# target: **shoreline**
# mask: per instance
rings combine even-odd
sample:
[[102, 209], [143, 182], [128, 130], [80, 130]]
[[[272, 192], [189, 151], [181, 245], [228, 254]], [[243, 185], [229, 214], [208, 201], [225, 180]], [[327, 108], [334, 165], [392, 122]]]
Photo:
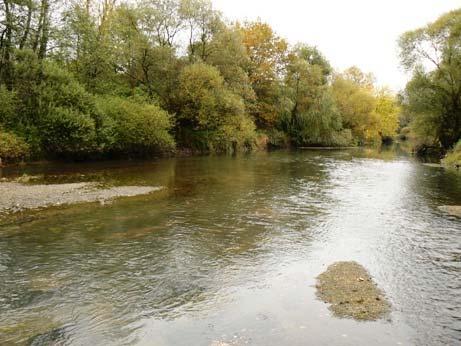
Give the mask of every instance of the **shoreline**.
[[[141, 158], [139, 157], [131, 157], [97, 158], [80, 160], [66, 159], [41, 159], [17, 162], [0, 162], [0, 169], [7, 168], [29, 166], [35, 166], [51, 164], [83, 164], [107, 162], [125, 162], [129, 161], [134, 162], [139, 162], [163, 159], [168, 158], [178, 158], [197, 157], [215, 155], [221, 155], [225, 156], [228, 154], [211, 154], [208, 152], [201, 152], [186, 148], [177, 149], [177, 150], [174, 154], [166, 155], [161, 155]], [[367, 148], [367, 146], [356, 146], [338, 147], [324, 146], [326, 147], [318, 146], [305, 146], [301, 147], [288, 147], [262, 148], [251, 152], [270, 152], [280, 150], [347, 150]], [[242, 152], [238, 154], [244, 154], [247, 152]]]

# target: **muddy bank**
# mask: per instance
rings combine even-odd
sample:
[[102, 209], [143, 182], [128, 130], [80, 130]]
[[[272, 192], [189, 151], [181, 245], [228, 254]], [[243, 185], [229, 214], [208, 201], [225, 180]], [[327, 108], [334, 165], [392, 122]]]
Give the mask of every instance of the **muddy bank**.
[[99, 202], [104, 203], [118, 197], [130, 197], [148, 194], [162, 189], [161, 187], [139, 186], [131, 186], [101, 187], [99, 184], [90, 182], [82, 183], [35, 185], [24, 184], [17, 182], [0, 182], [0, 215], [5, 214], [13, 213], [25, 210], [89, 202]]
[[442, 206], [438, 209], [445, 213], [451, 216], [455, 216], [456, 217], [461, 218], [461, 206]]
[[352, 318], [357, 320], [368, 321], [376, 320], [384, 317], [390, 310], [390, 305], [385, 298], [383, 293], [376, 285], [366, 270], [362, 266], [355, 262], [337, 262], [329, 267], [325, 272], [318, 276], [317, 291], [318, 297], [325, 302], [331, 304], [330, 309], [336, 316], [344, 318]]

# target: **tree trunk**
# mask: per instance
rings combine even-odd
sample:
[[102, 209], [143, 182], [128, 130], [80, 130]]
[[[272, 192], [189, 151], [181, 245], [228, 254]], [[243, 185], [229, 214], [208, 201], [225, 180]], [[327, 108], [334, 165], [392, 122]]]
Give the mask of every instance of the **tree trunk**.
[[13, 20], [10, 5], [11, 5], [10, 0], [3, 0], [4, 4], [5, 12], [5, 23], [6, 27], [5, 32], [5, 37], [2, 43], [3, 47], [2, 48], [0, 59], [0, 83], [5, 83], [10, 90], [12, 87], [12, 67], [11, 56], [12, 46], [13, 24]]
[[26, 24], [24, 30], [23, 36], [21, 38], [19, 46], [19, 49], [24, 49], [26, 43], [30, 32], [31, 18], [32, 18], [33, 8], [32, 1], [29, 1], [27, 5], [28, 9]]
[[91, 2], [91, 0], [86, 0], [86, 13], [88, 17], [90, 16]]
[[34, 52], [37, 52], [39, 45], [41, 35], [43, 24], [44, 16], [43, 11], [44, 7], [43, 6], [43, 1], [45, 0], [42, 0], [42, 4], [40, 8], [40, 14], [37, 28], [35, 31], [34, 39], [33, 41], [32, 48]]
[[41, 35], [40, 42], [40, 46], [38, 54], [38, 58], [41, 60], [45, 58], [46, 56], [47, 48], [49, 37], [49, 26], [50, 22], [49, 13], [49, 0], [42, 0], [42, 7], [41, 16], [43, 16], [42, 22]]

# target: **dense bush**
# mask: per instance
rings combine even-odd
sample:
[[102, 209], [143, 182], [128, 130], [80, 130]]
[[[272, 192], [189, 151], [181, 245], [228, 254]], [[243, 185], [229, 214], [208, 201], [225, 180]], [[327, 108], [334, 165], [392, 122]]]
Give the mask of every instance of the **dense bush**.
[[266, 131], [267, 137], [267, 145], [273, 148], [286, 148], [290, 146], [290, 138], [286, 132], [281, 130], [276, 129], [272, 129], [268, 131]]
[[16, 113], [17, 109], [17, 99], [15, 93], [8, 91], [4, 86], [0, 86], [0, 124], [9, 125], [14, 125], [14, 117]]
[[251, 150], [255, 145], [256, 135], [254, 122], [246, 115], [244, 102], [242, 98], [227, 88], [224, 79], [217, 68], [203, 63], [197, 63], [185, 67], [180, 76], [179, 97], [182, 102], [178, 118], [183, 127], [189, 127], [195, 130], [196, 134], [186, 131], [181, 132], [181, 144], [189, 145], [194, 142], [193, 149], [204, 151], [230, 153], [237, 151]]
[[118, 154], [122, 153], [138, 156], [147, 156], [160, 153], [169, 152], [173, 152], [175, 148], [175, 143], [173, 138], [170, 133], [172, 126], [171, 116], [159, 107], [140, 100], [133, 100], [116, 97], [98, 97], [97, 104], [100, 126], [98, 130], [99, 136], [99, 142], [102, 147], [106, 151]]
[[460, 140], [453, 149], [448, 153], [443, 161], [442, 161], [445, 166], [454, 167], [452, 166], [460, 167], [461, 165], [461, 140]]
[[243, 115], [232, 117], [223, 125], [218, 128], [213, 134], [210, 140], [209, 145], [211, 151], [219, 153], [232, 153], [246, 151], [250, 151], [254, 149], [256, 145], [256, 134], [255, 130], [256, 128], [254, 122]]
[[4, 162], [15, 162], [27, 158], [29, 154], [29, 147], [23, 139], [14, 134], [10, 132], [6, 132], [0, 129], [0, 158]]
[[47, 114], [43, 119], [40, 126], [42, 139], [42, 146], [45, 151], [50, 154], [63, 157], [72, 156], [85, 156], [97, 151], [96, 142], [96, 137], [95, 122], [90, 115], [78, 112], [78, 110], [62, 107], [56, 107], [48, 110]]
[[31, 123], [39, 129], [38, 135], [40, 139], [41, 149], [48, 155], [60, 157], [78, 157], [91, 155], [98, 150], [96, 139], [95, 105], [93, 96], [86, 91], [83, 85], [78, 82], [71, 73], [54, 64], [48, 63], [43, 65], [42, 74], [37, 92], [37, 109], [31, 113], [37, 115], [37, 119], [31, 119]]
[[[342, 73], [335, 73], [329, 62], [316, 47], [303, 44], [291, 46], [267, 24], [259, 21], [229, 24], [213, 8], [211, 0], [189, 1], [76, 1], [64, 2], [43, 0], [38, 7], [35, 1], [8, 1], [2, 6], [10, 12], [1, 24], [4, 34], [0, 36], [0, 124], [8, 131], [26, 140], [32, 157], [95, 158], [117, 156], [144, 156], [175, 151], [175, 141], [183, 149], [194, 151], [228, 153], [251, 150], [255, 148], [297, 146], [341, 146], [366, 143], [394, 136], [399, 108], [395, 98], [387, 92], [379, 92], [371, 76], [354, 67]], [[408, 93], [406, 100], [414, 101], [423, 85], [431, 92], [429, 81], [438, 81], [437, 76], [426, 76], [415, 85], [415, 93]], [[438, 126], [444, 137], [455, 138], [459, 134], [449, 126]], [[443, 110], [446, 116], [458, 114], [456, 109]], [[444, 105], [441, 99], [429, 99], [431, 104]], [[441, 134], [428, 131], [436, 141]], [[409, 115], [419, 109], [407, 107]], [[437, 128], [432, 123], [425, 130]], [[425, 123], [438, 122], [439, 117]]]

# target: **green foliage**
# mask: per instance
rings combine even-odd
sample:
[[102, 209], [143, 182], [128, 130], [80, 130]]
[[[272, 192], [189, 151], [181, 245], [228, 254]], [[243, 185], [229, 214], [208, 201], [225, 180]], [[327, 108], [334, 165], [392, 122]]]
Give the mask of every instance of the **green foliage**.
[[298, 113], [292, 120], [291, 137], [295, 144], [301, 146], [311, 145], [316, 146], [346, 146], [351, 144], [351, 138], [350, 131], [343, 131], [340, 114], [335, 107], [332, 97], [326, 92], [320, 97], [315, 99], [307, 111]]
[[[225, 84], [224, 79], [220, 74], [217, 68], [203, 63], [196, 63], [185, 67], [180, 76], [179, 94], [182, 104], [178, 118], [181, 123], [182, 127], [186, 127], [203, 133], [200, 147], [211, 152], [231, 152], [253, 148], [256, 136], [254, 123], [246, 116], [243, 99], [228, 89]], [[189, 138], [183, 138], [182, 141], [190, 142]]]
[[330, 72], [330, 65], [318, 52], [315, 48], [299, 44], [290, 56], [290, 62], [287, 67], [287, 75], [285, 83], [287, 87], [287, 97], [289, 101], [286, 111], [284, 121], [293, 142], [298, 146], [315, 145], [339, 146], [346, 145], [347, 136], [342, 135], [342, 121], [327, 84], [327, 77]]
[[242, 114], [243, 115], [234, 116], [228, 119], [228, 121], [217, 129], [210, 138], [209, 147], [212, 152], [223, 153], [232, 153], [246, 151], [250, 151], [254, 149], [256, 145], [256, 134], [255, 130], [256, 128], [254, 122]]
[[[16, 134], [27, 142], [32, 157], [95, 158], [117, 156], [146, 156], [175, 151], [175, 141], [182, 148], [205, 152], [229, 153], [251, 150], [269, 145], [277, 147], [312, 145], [344, 146], [352, 143], [363, 144], [394, 136], [400, 106], [389, 92], [376, 90], [373, 77], [353, 67], [335, 76], [329, 62], [316, 47], [300, 43], [292, 47], [267, 24], [259, 21], [227, 25], [210, 0], [58, 1], [6, 1], [0, 5], [5, 11], [1, 24], [0, 48], [0, 124], [10, 133]], [[445, 81], [452, 77], [459, 81], [458, 13], [452, 13], [430, 28], [407, 35], [401, 40], [406, 64], [415, 68], [419, 58], [412, 43], [432, 40], [439, 46], [443, 62], [438, 71], [419, 71], [400, 100], [413, 126], [426, 136], [438, 142], [443, 137], [456, 138], [456, 123], [442, 120], [446, 118], [456, 119], [457, 107], [438, 91], [461, 90]]]
[[47, 153], [61, 157], [77, 156], [88, 154], [96, 151], [95, 142], [96, 139], [95, 124], [94, 120], [89, 115], [82, 113], [75, 109], [62, 107], [49, 108], [46, 117], [41, 121], [40, 132], [42, 139], [42, 147]]
[[403, 34], [399, 40], [401, 61], [403, 66], [409, 71], [413, 72], [413, 79], [408, 83], [405, 93], [405, 108], [413, 117], [412, 127], [422, 140], [438, 144], [445, 149], [452, 147], [461, 137], [461, 51], [459, 47], [461, 36], [461, 10], [455, 10], [442, 16], [434, 22], [422, 28]]
[[378, 91], [376, 95], [376, 106], [375, 111], [378, 117], [379, 121], [379, 133], [382, 139], [392, 139], [396, 135], [399, 124], [399, 117], [401, 110], [398, 104], [397, 99], [387, 90], [383, 89]]
[[232, 96], [224, 87], [224, 80], [217, 69], [215, 67], [201, 63], [197, 63], [185, 67], [182, 72], [179, 79], [179, 97], [182, 103], [181, 111], [177, 118], [185, 124], [190, 124], [190, 126], [199, 130], [203, 130], [216, 129], [222, 121], [222, 112], [227, 107], [242, 107], [242, 105], [232, 104], [232, 101], [238, 101], [237, 99], [231, 100]]
[[284, 39], [279, 37], [267, 23], [257, 22], [251, 22], [239, 27], [249, 59], [249, 63], [247, 69], [250, 81], [256, 97], [249, 107], [249, 112], [253, 116], [258, 127], [265, 129], [276, 126], [280, 120], [280, 117], [283, 111], [280, 107], [283, 87], [283, 82], [282, 77], [286, 66], [288, 55], [288, 43]]
[[80, 156], [97, 151], [96, 140], [96, 127], [94, 117], [95, 105], [92, 97], [80, 83], [76, 81], [71, 73], [54, 64], [47, 63], [43, 65], [41, 81], [38, 86], [36, 110], [29, 110], [39, 116], [31, 123], [39, 128], [41, 140], [41, 149], [50, 155], [61, 157]]
[[8, 90], [4, 86], [0, 86], [0, 124], [9, 125], [13, 125], [15, 120], [14, 118], [17, 110], [18, 102], [17, 98], [15, 93]]
[[108, 151], [118, 154], [128, 154], [136, 156], [147, 156], [167, 152], [173, 152], [175, 147], [175, 143], [169, 132], [172, 126], [170, 115], [159, 107], [139, 100], [133, 100], [116, 97], [99, 97], [97, 103], [99, 116], [100, 128], [98, 132], [100, 144]]
[[336, 75], [333, 82], [332, 89], [335, 101], [343, 120], [343, 127], [350, 129], [355, 140], [360, 144], [376, 142], [380, 139], [379, 132], [379, 118], [375, 111], [377, 102], [372, 89], [367, 85], [360, 84], [357, 80], [351, 79], [346, 75]]
[[205, 62], [216, 67], [219, 71], [229, 89], [243, 98], [247, 105], [256, 101], [256, 96], [251, 84], [247, 70], [251, 63], [247, 51], [243, 42], [243, 36], [241, 31], [234, 27], [229, 28], [223, 27], [214, 36], [209, 45], [209, 50]]
[[24, 140], [11, 132], [5, 132], [0, 127], [0, 158], [5, 162], [15, 162], [27, 158], [29, 155], [29, 147]]
[[461, 167], [461, 139], [455, 146], [446, 156], [442, 161], [443, 164], [448, 167]]
[[284, 131], [273, 128], [275, 129], [271, 129], [266, 132], [267, 138], [267, 144], [269, 147], [276, 148], [288, 148], [290, 145], [291, 140], [288, 134]]

